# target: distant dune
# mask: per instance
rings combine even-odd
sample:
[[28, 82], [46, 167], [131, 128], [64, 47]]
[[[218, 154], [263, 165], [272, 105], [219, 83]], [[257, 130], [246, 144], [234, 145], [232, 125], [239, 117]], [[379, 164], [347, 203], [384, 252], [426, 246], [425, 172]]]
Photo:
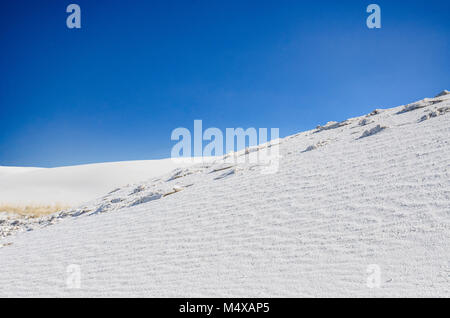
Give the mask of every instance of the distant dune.
[[22, 207], [28, 205], [41, 206], [58, 204], [66, 206], [74, 206], [93, 199], [110, 191], [119, 186], [143, 181], [168, 172], [176, 168], [186, 166], [181, 162], [177, 163], [169, 159], [159, 160], [116, 162], [54, 168], [38, 168], [0, 167], [0, 205]]

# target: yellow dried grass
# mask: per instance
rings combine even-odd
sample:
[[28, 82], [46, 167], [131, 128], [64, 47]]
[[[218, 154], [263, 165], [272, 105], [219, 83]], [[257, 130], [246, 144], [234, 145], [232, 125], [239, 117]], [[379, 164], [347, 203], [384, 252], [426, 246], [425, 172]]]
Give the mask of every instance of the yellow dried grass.
[[4, 212], [12, 214], [21, 215], [19, 216], [39, 217], [49, 215], [69, 208], [69, 206], [64, 205], [60, 204], [46, 205], [40, 205], [36, 204], [28, 205], [20, 205], [4, 204], [0, 204], [0, 212]]

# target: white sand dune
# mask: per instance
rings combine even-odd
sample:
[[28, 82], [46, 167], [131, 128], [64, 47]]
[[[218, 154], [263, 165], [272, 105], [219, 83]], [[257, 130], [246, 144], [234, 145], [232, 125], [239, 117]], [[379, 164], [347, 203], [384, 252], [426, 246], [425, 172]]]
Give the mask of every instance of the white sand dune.
[[[35, 221], [24, 220], [13, 224], [6, 219], [0, 227], [13, 229], [12, 233], [0, 241], [0, 296], [83, 296], [280, 297], [324, 296], [331, 297], [403, 297], [450, 297], [450, 94], [395, 108], [375, 111], [369, 115], [330, 124], [280, 140], [280, 168], [276, 174], [262, 174], [258, 165], [246, 163], [227, 166], [219, 160], [172, 171], [154, 179], [127, 186], [123, 184], [115, 191], [83, 204], [77, 208]], [[67, 283], [75, 268], [80, 270], [80, 288]], [[67, 173], [66, 177], [57, 180], [77, 178], [76, 174]], [[83, 187], [83, 180], [75, 180], [79, 187]]]
[[44, 168], [22, 167], [10, 167], [0, 166], [0, 178], [2, 178], [8, 176], [15, 175], [19, 174], [34, 171], [41, 170]]
[[13, 205], [24, 205], [28, 204], [45, 205], [57, 204], [68, 205], [77, 205], [96, 198], [120, 186], [143, 181], [168, 172], [178, 167], [186, 166], [186, 164], [169, 159], [159, 160], [116, 162], [54, 168], [34, 168], [0, 167], [0, 204]]

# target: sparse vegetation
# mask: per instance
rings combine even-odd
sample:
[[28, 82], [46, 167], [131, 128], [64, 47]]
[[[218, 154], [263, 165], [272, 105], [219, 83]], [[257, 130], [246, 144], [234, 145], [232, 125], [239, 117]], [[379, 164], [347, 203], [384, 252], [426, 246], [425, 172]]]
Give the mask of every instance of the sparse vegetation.
[[4, 204], [0, 204], [0, 213], [4, 212], [18, 215], [23, 216], [34, 217], [38, 217], [47, 215], [55, 213], [69, 208], [69, 206], [64, 205], [60, 204], [46, 205], [18, 205]]

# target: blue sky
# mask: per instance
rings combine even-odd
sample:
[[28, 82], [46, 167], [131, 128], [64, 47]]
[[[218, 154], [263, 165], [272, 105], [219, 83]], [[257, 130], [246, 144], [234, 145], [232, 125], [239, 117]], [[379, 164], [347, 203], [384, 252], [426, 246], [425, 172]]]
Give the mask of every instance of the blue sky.
[[[378, 107], [391, 107], [434, 95], [445, 89], [450, 89], [450, 1], [440, 1], [334, 1], [195, 0], [134, 1], [116, 0], [28, 1], [16, 0], [2, 3], [0, 7], [0, 165], [49, 167], [109, 161], [151, 159], [168, 157], [175, 142], [170, 140], [171, 131], [179, 126], [192, 129], [194, 119], [203, 119], [203, 127], [257, 127], [279, 127], [281, 137], [309, 129], [331, 120], [340, 120], [367, 113]], [[81, 6], [82, 28], [78, 30], [66, 28], [66, 6], [75, 2]], [[382, 29], [371, 30], [366, 27], [366, 8], [372, 2], [381, 6]]]

